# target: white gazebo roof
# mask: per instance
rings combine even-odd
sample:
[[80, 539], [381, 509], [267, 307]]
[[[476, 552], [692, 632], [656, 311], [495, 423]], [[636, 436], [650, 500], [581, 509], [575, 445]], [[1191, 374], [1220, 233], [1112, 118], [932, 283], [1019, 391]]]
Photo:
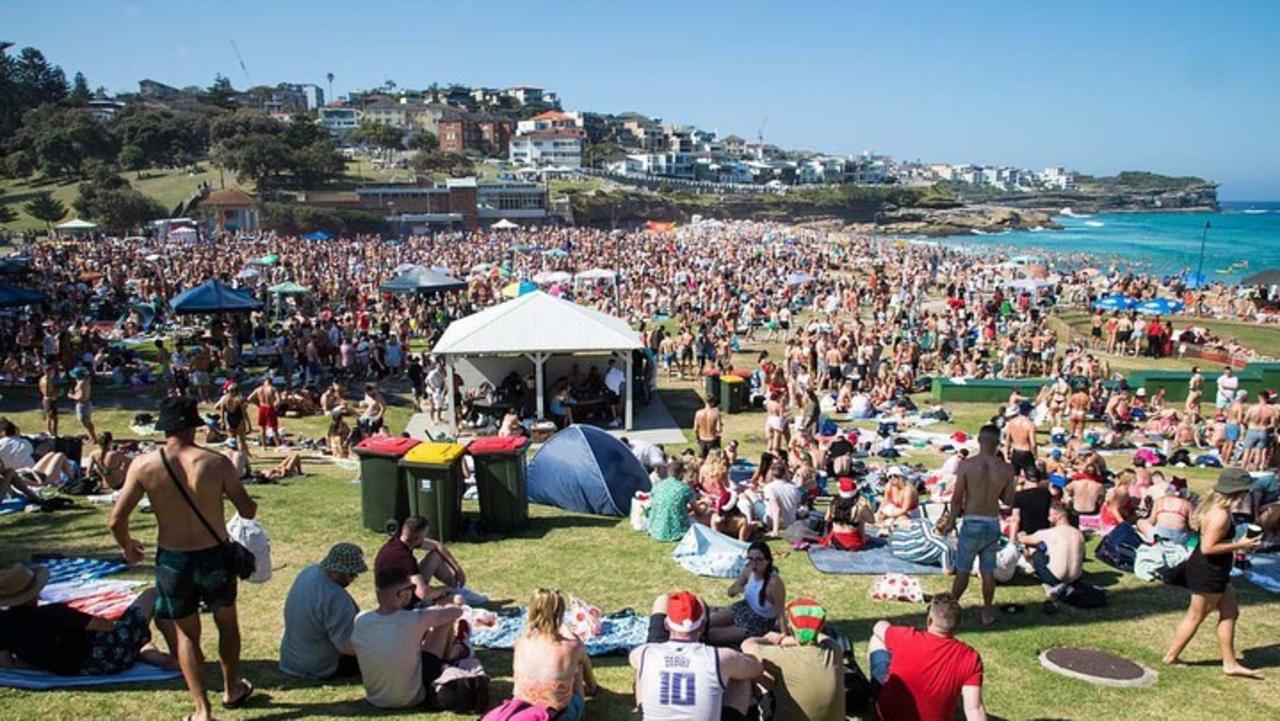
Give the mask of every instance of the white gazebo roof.
[[54, 227], [59, 230], [91, 230], [97, 228], [97, 224], [77, 218], [57, 225]]
[[614, 280], [617, 276], [617, 271], [596, 268], [578, 273], [573, 277], [579, 280]]
[[638, 333], [623, 320], [536, 290], [451, 323], [431, 352], [437, 355], [506, 355], [529, 353], [558, 353], [628, 351], [641, 348]]
[[489, 226], [494, 229], [516, 229], [521, 226], [504, 218]]

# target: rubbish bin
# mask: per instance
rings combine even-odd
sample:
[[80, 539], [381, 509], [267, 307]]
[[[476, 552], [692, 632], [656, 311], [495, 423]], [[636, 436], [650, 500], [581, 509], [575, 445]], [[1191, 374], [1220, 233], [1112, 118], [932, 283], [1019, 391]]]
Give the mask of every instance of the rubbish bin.
[[740, 376], [733, 374], [726, 374], [719, 377], [720, 393], [720, 406], [722, 411], [728, 414], [736, 414], [744, 411], [749, 406], [749, 384]]
[[718, 401], [720, 394], [720, 375], [718, 370], [713, 369], [709, 369], [703, 372], [704, 380], [704, 397]]
[[453, 443], [424, 442], [411, 449], [399, 462], [405, 473], [410, 515], [421, 515], [429, 522], [428, 536], [442, 542], [449, 542], [460, 535], [462, 522], [461, 499], [463, 480], [463, 455], [466, 447]]
[[466, 450], [473, 457], [475, 477], [479, 498], [481, 524], [486, 533], [504, 533], [526, 527], [528, 520], [527, 462], [528, 440], [523, 437], [482, 437], [471, 442]]
[[416, 440], [396, 437], [374, 437], [363, 439], [353, 450], [360, 457], [361, 475], [361, 509], [363, 526], [372, 531], [387, 532], [390, 523], [397, 524], [411, 514], [403, 473], [397, 464], [405, 453], [420, 443]]

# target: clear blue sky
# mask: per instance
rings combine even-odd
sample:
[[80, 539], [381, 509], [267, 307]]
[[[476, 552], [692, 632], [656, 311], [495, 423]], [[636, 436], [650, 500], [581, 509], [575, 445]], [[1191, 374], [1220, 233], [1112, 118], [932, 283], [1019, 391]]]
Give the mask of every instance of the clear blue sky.
[[751, 138], [762, 128], [767, 143], [837, 152], [873, 150], [904, 159], [1041, 166], [1060, 163], [1096, 175], [1132, 168], [1218, 179], [1224, 199], [1280, 199], [1280, 2], [1271, 0], [1207, 2], [822, 2], [530, 2], [434, 0], [368, 2], [259, 0], [74, 2], [69, 0], [4, 0], [0, 5], [0, 39], [40, 48], [71, 75], [78, 70], [112, 91], [133, 90], [143, 77], [175, 85], [208, 84], [219, 71], [240, 88], [248, 84], [228, 41], [236, 40], [254, 82], [325, 82], [325, 72], [335, 72], [337, 94], [391, 80], [410, 88], [450, 82], [490, 86], [537, 85], [559, 92], [567, 109], [641, 112]]

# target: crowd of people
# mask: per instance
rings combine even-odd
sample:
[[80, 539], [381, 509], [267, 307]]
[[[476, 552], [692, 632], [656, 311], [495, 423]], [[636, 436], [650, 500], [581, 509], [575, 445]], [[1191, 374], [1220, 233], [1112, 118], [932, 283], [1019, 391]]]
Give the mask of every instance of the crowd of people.
[[[325, 414], [328, 431], [313, 451], [344, 458], [356, 438], [386, 433], [387, 393], [405, 386], [436, 423], [451, 406], [476, 433], [525, 434], [532, 419], [524, 403], [488, 420], [480, 409], [499, 395], [526, 393], [525, 378], [468, 390], [438, 360], [409, 348], [434, 342], [451, 321], [503, 300], [508, 284], [528, 278], [551, 293], [628, 319], [644, 345], [637, 385], [612, 365], [548, 379], [549, 411], [562, 425], [581, 420], [582, 397], [603, 399], [594, 422], [617, 427], [622, 393], [651, 391], [661, 377], [696, 378], [707, 372], [742, 374], [761, 422], [764, 451], [745, 459], [711, 395], [693, 418], [694, 447], [675, 454], [633, 437], [626, 442], [655, 480], [642, 516], [654, 541], [677, 541], [695, 522], [748, 543], [745, 567], [727, 590], [734, 604], [718, 609], [686, 590], [654, 599], [647, 643], [631, 652], [637, 706], [646, 720], [752, 718], [773, 703], [775, 718], [842, 719], [855, 697], [874, 702], [882, 718], [985, 719], [979, 652], [956, 638], [972, 570], [981, 579], [980, 623], [997, 622], [996, 581], [1008, 547], [1016, 564], [1044, 584], [1046, 614], [1089, 594], [1083, 568], [1086, 533], [1106, 534], [1127, 523], [1152, 540], [1199, 539], [1189, 558], [1169, 576], [1193, 594], [1165, 661], [1175, 663], [1205, 617], [1217, 610], [1225, 673], [1250, 676], [1232, 647], [1238, 606], [1227, 577], [1239, 555], [1280, 539], [1279, 489], [1242, 471], [1275, 469], [1280, 413], [1267, 392], [1251, 404], [1228, 367], [1209, 400], [1198, 368], [1180, 406], [1128, 384], [1107, 363], [1122, 354], [1181, 355], [1208, 340], [1161, 318], [1093, 314], [1088, 337], [1063, 330], [1051, 311], [1116, 292], [1140, 299], [1174, 295], [1207, 312], [1234, 301], [1226, 290], [1189, 291], [1181, 279], [1065, 270], [1033, 291], [1006, 283], [1022, 272], [945, 247], [834, 234], [827, 228], [744, 222], [695, 224], [672, 231], [615, 232], [569, 228], [424, 236], [388, 243], [360, 237], [321, 242], [271, 235], [207, 245], [125, 241], [32, 246], [28, 279], [51, 300], [37, 310], [0, 316], [0, 332], [13, 339], [0, 364], [0, 381], [35, 388], [48, 436], [67, 435], [58, 414], [68, 400], [93, 449], [84, 463], [52, 448], [39, 453], [9, 420], [0, 421], [0, 486], [39, 506], [51, 502], [40, 490], [86, 476], [117, 493], [108, 526], [130, 564], [145, 559], [129, 519], [145, 496], [157, 521], [156, 584], [117, 623], [34, 602], [43, 583], [39, 569], [11, 566], [0, 578], [0, 663], [103, 674], [139, 659], [181, 669], [200, 721], [214, 717], [201, 670], [202, 606], [218, 629], [224, 707], [239, 708], [256, 690], [240, 671], [234, 547], [227, 543], [224, 497], [245, 520], [258, 512], [243, 483], [255, 458], [284, 443], [281, 416]], [[425, 519], [411, 516], [377, 552], [371, 574], [378, 605], [361, 612], [347, 588], [370, 570], [359, 546], [341, 542], [295, 578], [285, 603], [280, 670], [304, 679], [359, 678], [374, 706], [488, 710], [485, 670], [470, 649], [466, 571], [447, 547], [430, 539]], [[864, 660], [872, 691], [853, 695], [859, 664], [818, 599], [789, 597], [767, 538], [857, 552], [884, 537], [917, 532], [953, 540], [941, 563], [953, 576], [951, 592], [933, 596], [923, 630], [877, 623]], [[513, 654], [514, 698], [499, 709], [539, 708], [565, 719], [581, 718], [597, 684], [582, 642], [563, 628], [567, 599], [558, 591], [538, 589]], [[1026, 379], [971, 438], [956, 438], [938, 469], [911, 467], [901, 458], [898, 424], [949, 420], [946, 408], [916, 405], [929, 377]], [[153, 452], [122, 448], [93, 422], [95, 384], [153, 389], [162, 402], [154, 427], [165, 439]], [[270, 303], [264, 311], [219, 317], [192, 327], [166, 305], [176, 293], [212, 277], [249, 288]], [[466, 292], [398, 295], [379, 288], [415, 262], [468, 279]], [[1225, 467], [1213, 491], [1196, 501], [1169, 467], [1193, 450]], [[65, 639], [56, 667], [29, 628], [45, 621]], [[287, 280], [310, 291], [277, 304], [267, 289]], [[611, 282], [573, 283], [573, 272], [616, 268]], [[1109, 469], [1104, 453], [1133, 451], [1132, 468]], [[262, 476], [300, 473], [296, 453]], [[780, 346], [743, 363], [746, 345]], [[168, 651], [150, 642], [153, 621]], [[1262, 534], [1234, 532], [1254, 523]]]

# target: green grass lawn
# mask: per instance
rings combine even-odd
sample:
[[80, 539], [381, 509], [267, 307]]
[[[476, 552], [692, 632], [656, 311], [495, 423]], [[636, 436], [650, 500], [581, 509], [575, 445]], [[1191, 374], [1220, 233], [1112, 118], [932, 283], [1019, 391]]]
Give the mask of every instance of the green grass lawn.
[[[1112, 591], [1110, 606], [1089, 612], [1066, 608], [1054, 616], [1042, 615], [1040, 587], [1023, 578], [998, 590], [998, 601], [1025, 604], [1023, 613], [1004, 616], [990, 629], [967, 624], [960, 637], [980, 650], [986, 666], [986, 699], [993, 717], [1005, 719], [1079, 719], [1158, 718], [1175, 721], [1204, 718], [1213, 709], [1229, 709], [1232, 719], [1275, 719], [1280, 712], [1275, 676], [1280, 670], [1280, 598], [1243, 582], [1237, 584], [1244, 611], [1237, 644], [1246, 662], [1266, 670], [1272, 678], [1262, 682], [1229, 681], [1218, 672], [1212, 627], [1205, 627], [1185, 655], [1191, 666], [1161, 669], [1158, 662], [1188, 598], [1184, 591], [1145, 583], [1092, 560], [1086, 566], [1089, 580]], [[337, 540], [355, 541], [371, 558], [383, 539], [359, 526], [359, 486], [351, 483], [355, 472], [322, 460], [306, 461], [307, 477], [276, 486], [250, 486], [272, 540], [274, 579], [263, 585], [241, 585], [240, 606], [245, 671], [263, 693], [252, 706], [220, 717], [254, 719], [421, 717], [418, 712], [386, 713], [364, 704], [359, 683], [299, 683], [280, 674], [275, 666], [282, 627], [282, 603], [293, 577]], [[468, 571], [470, 584], [502, 605], [522, 603], [540, 585], [564, 590], [610, 611], [630, 607], [645, 612], [655, 595], [679, 587], [692, 588], [717, 605], [728, 603], [727, 581], [692, 576], [670, 560], [671, 545], [657, 544], [630, 530], [627, 520], [589, 517], [534, 505], [530, 529], [509, 538], [450, 545]], [[134, 687], [39, 694], [0, 689], [0, 716], [6, 719], [85, 718], [175, 719], [191, 710], [181, 680]], [[777, 543], [773, 546], [791, 597], [812, 596], [826, 605], [840, 630], [856, 641], [860, 655], [875, 620], [920, 624], [923, 607], [902, 603], [882, 603], [869, 600], [870, 577], [819, 575], [806, 557]], [[81, 503], [71, 512], [0, 517], [0, 564], [24, 560], [37, 551], [108, 556], [118, 553], [105, 527], [106, 511]], [[1158, 685], [1144, 690], [1103, 689], [1046, 673], [1037, 662], [1038, 650], [1064, 644], [1086, 645], [1124, 655], [1161, 671]], [[630, 719], [632, 675], [621, 655], [595, 659], [602, 690], [588, 705], [589, 719]], [[100, 391], [96, 396], [99, 426], [126, 437], [133, 413], [154, 408], [153, 397]], [[727, 437], [739, 439], [744, 454], [755, 456], [763, 447], [762, 412], [727, 416]], [[685, 428], [699, 402], [694, 381], [662, 380], [662, 394], [674, 416]], [[0, 409], [27, 431], [41, 427], [31, 393], [5, 390]], [[481, 652], [480, 657], [495, 680], [494, 699], [510, 692], [510, 652]], [[971, 432], [995, 409], [985, 404], [953, 406], [955, 425]], [[217, 691], [216, 640], [210, 625], [204, 641], [208, 679]], [[324, 421], [284, 418], [286, 431], [319, 436]], [[135, 513], [134, 534], [154, 551], [153, 518]], [[373, 606], [372, 580], [364, 576], [351, 589], [362, 609]], [[402, 396], [397, 396], [390, 420], [393, 429], [402, 427], [410, 412]], [[922, 577], [927, 592], [948, 588], [947, 578]], [[1191, 472], [1192, 485], [1202, 491], [1211, 483], [1211, 473]], [[147, 563], [126, 574], [128, 578], [151, 579], [154, 569]], [[937, 454], [912, 452], [908, 460], [937, 463]]]
[[[1280, 328], [1238, 321], [1201, 318], [1193, 316], [1174, 315], [1167, 318], [1173, 321], [1175, 329], [1180, 330], [1188, 326], [1202, 326], [1225, 341], [1235, 337], [1243, 345], [1253, 349], [1265, 357], [1280, 357]], [[1058, 313], [1058, 317], [1076, 332], [1086, 337], [1089, 333], [1090, 315], [1080, 310], [1072, 310]], [[1194, 359], [1179, 361], [1175, 359], [1159, 359], [1152, 364], [1151, 359], [1133, 359], [1142, 363], [1142, 368], [1167, 368], [1160, 363], [1173, 363], [1179, 366], [1166, 366], [1170, 369], [1187, 369], [1198, 361]]]

